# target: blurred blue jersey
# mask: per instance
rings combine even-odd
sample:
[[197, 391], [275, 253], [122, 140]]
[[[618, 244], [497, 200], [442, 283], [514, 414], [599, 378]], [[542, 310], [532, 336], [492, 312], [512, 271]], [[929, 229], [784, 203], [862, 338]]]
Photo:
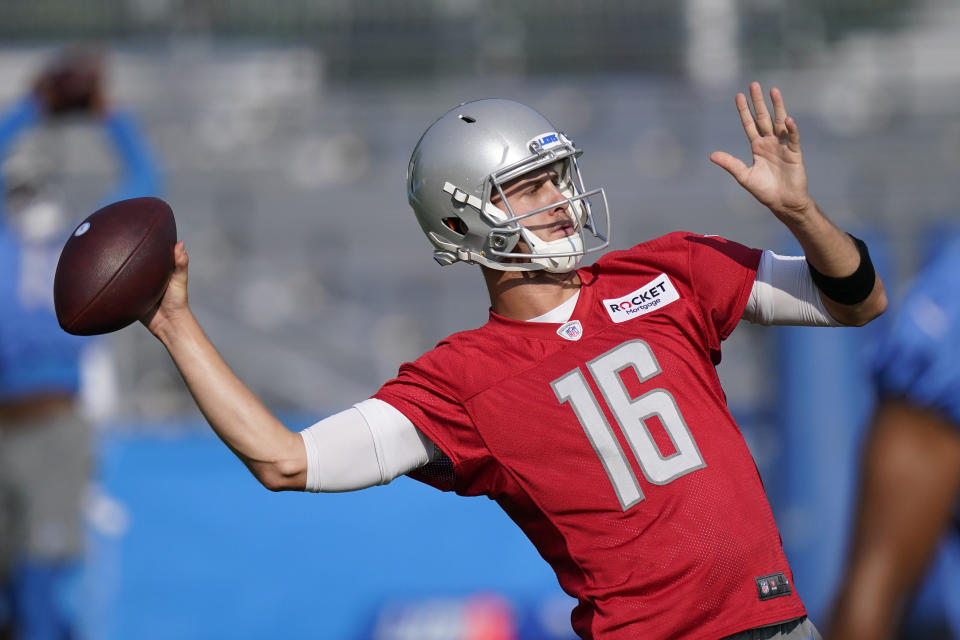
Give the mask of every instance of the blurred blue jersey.
[[[0, 198], [0, 333], [0, 400], [50, 392], [77, 392], [79, 385], [79, 356], [85, 340], [68, 334], [60, 329], [53, 308], [53, 281], [59, 254], [69, 230], [44, 237], [31, 237], [22, 233], [6, 218], [4, 198]], [[130, 114], [115, 111], [101, 119], [104, 129], [113, 146], [122, 176], [104, 200], [104, 204], [121, 199], [159, 194], [160, 186], [159, 173], [138, 126]], [[22, 133], [41, 122], [41, 108], [33, 98], [24, 98], [0, 115], [0, 158], [6, 158]], [[6, 188], [0, 188], [0, 194], [6, 194]]]
[[917, 276], [908, 295], [902, 302], [892, 329], [881, 344], [874, 363], [874, 380], [879, 394], [903, 397], [918, 405], [936, 410], [947, 416], [960, 428], [960, 294], [960, 240], [946, 245]]
[[[892, 329], [881, 344], [874, 362], [873, 375], [879, 395], [902, 397], [917, 405], [935, 410], [947, 417], [956, 428], [960, 430], [960, 294], [960, 239], [947, 243], [917, 276], [907, 296], [902, 302]], [[948, 594], [941, 600], [955, 635], [960, 638], [960, 598], [955, 597], [960, 584], [960, 505], [956, 505], [954, 530], [945, 539], [937, 557], [938, 568], [933, 579], [948, 583], [940, 585], [939, 593]]]

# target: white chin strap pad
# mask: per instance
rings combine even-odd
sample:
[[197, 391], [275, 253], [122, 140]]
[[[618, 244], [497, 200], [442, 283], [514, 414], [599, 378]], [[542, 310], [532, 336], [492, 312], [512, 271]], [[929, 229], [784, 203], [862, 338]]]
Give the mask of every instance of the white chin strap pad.
[[[525, 228], [521, 228], [521, 235], [530, 248], [532, 256], [531, 262], [542, 265], [546, 271], [557, 273], [566, 273], [577, 268], [582, 261], [583, 243], [582, 234], [578, 233], [551, 241], [545, 241], [536, 236], [533, 232]], [[552, 257], [548, 254], [566, 252], [579, 252], [580, 255]]]

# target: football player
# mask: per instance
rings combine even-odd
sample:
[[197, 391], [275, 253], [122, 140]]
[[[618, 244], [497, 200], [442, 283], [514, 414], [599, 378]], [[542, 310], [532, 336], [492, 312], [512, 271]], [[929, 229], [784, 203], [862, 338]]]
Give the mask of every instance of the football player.
[[93, 425], [81, 410], [83, 352], [92, 343], [64, 333], [58, 326], [52, 293], [55, 272], [63, 241], [73, 223], [67, 194], [60, 191], [64, 176], [55, 171], [54, 159], [62, 153], [57, 135], [40, 145], [46, 129], [72, 117], [102, 131], [120, 173], [101, 202], [157, 194], [163, 189], [160, 169], [136, 115], [110, 101], [103, 60], [97, 52], [68, 49], [59, 54], [35, 77], [32, 90], [0, 110], [0, 304], [0, 638], [63, 638], [76, 636], [78, 622], [61, 597], [75, 581], [83, 558], [83, 495], [92, 465], [94, 442]]
[[[863, 451], [859, 505], [853, 533], [850, 558], [832, 620], [829, 636], [836, 639], [857, 638], [881, 639], [894, 637], [909, 598], [942, 543], [947, 544], [944, 556], [951, 565], [945, 574], [955, 581], [960, 485], [960, 369], [955, 361], [960, 350], [960, 305], [955, 294], [960, 286], [960, 243], [954, 241], [946, 246], [917, 277], [875, 359], [873, 377], [879, 397]], [[948, 622], [956, 637], [960, 637], [960, 604], [952, 587], [941, 585]]]
[[818, 637], [795, 590], [757, 469], [727, 406], [716, 373], [721, 344], [739, 322], [861, 325], [881, 313], [887, 301], [864, 244], [841, 231], [822, 214], [808, 193], [798, 130], [777, 88], [771, 91], [772, 116], [757, 82], [746, 96], [738, 93], [735, 102], [754, 156], [752, 166], [722, 151], [710, 156], [784, 223], [805, 249], [806, 257], [780, 257], [716, 237], [678, 232], [600, 257], [591, 267], [578, 268], [583, 257], [609, 245], [609, 213], [603, 189], [588, 189], [579, 172], [577, 146], [537, 111], [509, 100], [482, 100], [459, 105], [430, 126], [416, 145], [408, 169], [408, 199], [440, 265], [462, 262], [479, 264], [492, 302], [488, 322], [478, 329], [452, 335], [413, 363], [408, 363], [373, 396], [296, 434], [283, 426], [233, 374], [204, 335], [187, 305], [187, 256], [181, 243], [175, 249], [177, 269], [158, 311], [143, 321], [166, 346], [212, 427], [264, 485], [273, 490], [346, 491], [384, 483], [403, 474], [466, 496], [485, 495], [497, 501], [553, 567], [563, 589], [579, 600], [571, 618], [581, 638], [624, 638]]

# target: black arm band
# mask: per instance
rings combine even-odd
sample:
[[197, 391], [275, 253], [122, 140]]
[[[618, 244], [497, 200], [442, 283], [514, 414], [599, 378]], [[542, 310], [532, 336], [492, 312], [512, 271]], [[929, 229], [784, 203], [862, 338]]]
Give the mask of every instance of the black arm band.
[[875, 282], [875, 271], [866, 244], [860, 239], [848, 234], [855, 244], [860, 256], [860, 264], [854, 273], [845, 277], [832, 277], [824, 275], [818, 271], [807, 261], [807, 264], [814, 282], [819, 289], [827, 298], [840, 304], [851, 305], [859, 304], [868, 298], [873, 290]]

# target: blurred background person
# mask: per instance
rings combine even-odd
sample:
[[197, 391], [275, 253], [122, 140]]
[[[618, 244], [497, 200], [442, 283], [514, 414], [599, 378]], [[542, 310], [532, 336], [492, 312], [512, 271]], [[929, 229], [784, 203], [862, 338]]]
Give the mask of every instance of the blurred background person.
[[859, 496], [846, 573], [843, 577], [829, 632], [831, 640], [883, 640], [896, 637], [915, 589], [939, 551], [947, 569], [935, 578], [934, 589], [944, 594], [945, 612], [954, 637], [960, 637], [960, 598], [956, 590], [960, 553], [960, 366], [960, 241], [955, 240], [937, 253], [920, 273], [900, 306], [898, 318], [879, 348], [873, 371], [878, 399], [863, 451]]
[[105, 91], [103, 60], [95, 50], [64, 50], [37, 75], [29, 92], [0, 113], [0, 157], [2, 161], [2, 214], [0, 218], [0, 589], [0, 637], [29, 640], [63, 639], [77, 637], [64, 602], [85, 550], [81, 508], [93, 457], [91, 424], [79, 407], [82, 353], [89, 341], [65, 334], [58, 326], [53, 307], [52, 284], [60, 250], [73, 225], [79, 220], [57, 184], [57, 151], [24, 135], [64, 119], [83, 118], [103, 129], [114, 150], [120, 176], [102, 202], [158, 194], [161, 185], [157, 167], [134, 117], [110, 104]]

